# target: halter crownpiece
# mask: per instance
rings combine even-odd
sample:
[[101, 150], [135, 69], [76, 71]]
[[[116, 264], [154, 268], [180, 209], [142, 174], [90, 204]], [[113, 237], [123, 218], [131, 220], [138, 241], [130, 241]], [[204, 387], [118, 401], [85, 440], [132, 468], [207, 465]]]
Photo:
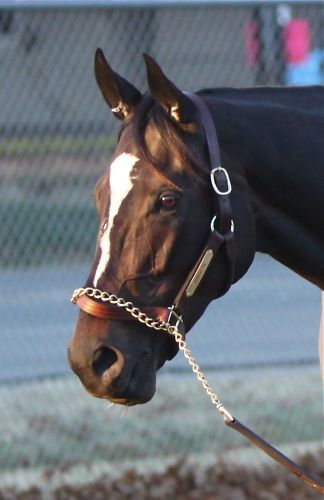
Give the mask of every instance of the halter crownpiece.
[[[192, 355], [185, 341], [185, 328], [183, 314], [190, 298], [199, 290], [199, 286], [220, 248], [225, 247], [228, 268], [226, 282], [220, 294], [227, 292], [233, 282], [237, 249], [235, 239], [233, 214], [229, 196], [232, 190], [230, 178], [226, 169], [221, 166], [220, 153], [215, 126], [209, 110], [204, 101], [197, 95], [187, 93], [199, 110], [207, 141], [210, 160], [210, 179], [213, 192], [217, 195], [213, 197], [215, 214], [211, 221], [211, 232], [206, 245], [177, 295], [171, 307], [136, 307], [133, 303], [111, 293], [88, 287], [75, 290], [71, 299], [83, 311], [98, 318], [121, 321], [137, 321], [152, 329], [159, 331], [164, 331], [173, 336], [178, 345], [207, 394], [227, 425], [243, 435], [255, 445], [280, 464], [288, 471], [294, 474], [307, 484], [323, 494], [324, 490], [324, 484], [303, 469], [231, 415], [209, 385], [197, 362]], [[214, 229], [217, 221], [219, 229]]]

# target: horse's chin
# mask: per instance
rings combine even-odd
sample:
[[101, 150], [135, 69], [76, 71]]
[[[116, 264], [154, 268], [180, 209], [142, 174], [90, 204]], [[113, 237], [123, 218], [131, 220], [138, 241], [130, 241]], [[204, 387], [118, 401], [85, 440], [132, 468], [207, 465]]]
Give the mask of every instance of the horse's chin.
[[143, 383], [137, 383], [136, 378], [132, 378], [128, 386], [122, 395], [117, 397], [112, 396], [106, 396], [106, 399], [115, 404], [127, 406], [132, 406], [137, 405], [144, 404], [150, 401], [153, 397], [155, 393], [156, 389], [156, 377], [151, 380], [147, 380]]
[[104, 399], [114, 404], [126, 406], [132, 406], [146, 403], [152, 399], [156, 390], [156, 371], [154, 367], [142, 366], [139, 362], [129, 376], [125, 376], [124, 372], [109, 389], [103, 389], [98, 393], [88, 382], [86, 378], [81, 378], [81, 381], [88, 393], [95, 397]]
[[98, 396], [112, 403], [117, 405], [128, 406], [132, 406], [144, 404], [150, 401], [153, 397], [155, 393], [155, 390], [153, 391], [143, 393], [143, 391], [140, 393], [122, 397], [100, 396]]
[[138, 399], [114, 398], [106, 397], [105, 399], [110, 402], [116, 405], [126, 406], [130, 407], [132, 406], [144, 404], [148, 402], [152, 399], [153, 396], [150, 397], [142, 399]]

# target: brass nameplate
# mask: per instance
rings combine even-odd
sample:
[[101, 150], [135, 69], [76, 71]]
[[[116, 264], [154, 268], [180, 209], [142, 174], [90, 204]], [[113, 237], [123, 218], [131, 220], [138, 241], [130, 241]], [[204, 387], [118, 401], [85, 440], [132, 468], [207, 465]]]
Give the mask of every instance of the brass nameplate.
[[209, 249], [210, 250], [207, 250], [200, 262], [197, 269], [194, 274], [185, 292], [187, 297], [191, 297], [195, 292], [198, 286], [205, 274], [211, 261], [213, 258], [213, 250]]

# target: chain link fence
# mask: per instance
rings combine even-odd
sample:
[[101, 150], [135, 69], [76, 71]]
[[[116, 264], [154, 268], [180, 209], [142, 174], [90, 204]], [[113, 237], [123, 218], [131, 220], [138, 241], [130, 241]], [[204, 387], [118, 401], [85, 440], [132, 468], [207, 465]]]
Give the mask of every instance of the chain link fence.
[[[184, 376], [186, 365], [179, 356], [163, 370], [155, 400], [147, 406], [127, 412], [122, 419], [118, 410], [103, 411], [104, 403], [86, 395], [67, 367], [66, 345], [73, 328], [76, 312], [68, 302], [72, 290], [85, 282], [94, 249], [97, 222], [92, 197], [93, 185], [105, 169], [114, 146], [118, 125], [108, 112], [97, 89], [93, 73], [93, 60], [96, 47], [102, 47], [113, 68], [144, 91], [146, 86], [142, 52], [149, 52], [179, 87], [192, 91], [207, 87], [306, 84], [324, 84], [324, 13], [323, 2], [229, 2], [179, 3], [147, 2], [132, 8], [124, 3], [102, 6], [73, 7], [72, 2], [64, 7], [32, 6], [33, 2], [0, 2], [0, 197], [1, 201], [0, 232], [0, 313], [0, 498], [2, 480], [22, 486], [28, 479], [10, 476], [12, 471], [44, 466], [57, 468], [90, 463], [164, 460], [169, 457], [197, 453], [217, 453], [218, 449], [236, 449], [246, 445], [218, 422], [193, 379]], [[319, 296], [315, 288], [264, 256], [259, 256], [247, 276], [230, 293], [215, 304], [190, 335], [192, 349], [225, 403], [237, 416], [276, 443], [317, 442], [321, 439], [321, 390], [317, 365], [317, 335], [319, 316]]]

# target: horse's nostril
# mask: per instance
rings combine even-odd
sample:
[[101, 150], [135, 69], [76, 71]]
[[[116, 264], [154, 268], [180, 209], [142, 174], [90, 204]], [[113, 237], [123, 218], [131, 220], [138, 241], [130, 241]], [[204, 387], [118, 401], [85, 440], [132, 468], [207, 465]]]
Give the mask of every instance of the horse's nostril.
[[102, 347], [97, 349], [94, 354], [92, 363], [92, 367], [96, 375], [101, 375], [113, 365], [118, 359], [116, 352], [112, 349], [108, 347]]

